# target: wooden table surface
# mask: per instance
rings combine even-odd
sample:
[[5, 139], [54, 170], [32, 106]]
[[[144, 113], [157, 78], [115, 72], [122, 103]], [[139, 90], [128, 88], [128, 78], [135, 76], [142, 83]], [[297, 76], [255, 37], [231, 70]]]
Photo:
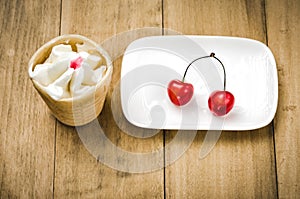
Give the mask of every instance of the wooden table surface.
[[[187, 0], [125, 0], [115, 1], [93, 0], [88, 1], [74, 0], [53, 0], [49, 1], [25, 0], [0, 0], [0, 7], [0, 117], [0, 198], [163, 198], [300, 198], [300, 106], [298, 105], [300, 96], [300, 46], [300, 0]], [[215, 147], [205, 158], [199, 159], [199, 149], [203, 142], [206, 132], [199, 131], [190, 147], [179, 159], [170, 165], [155, 171], [137, 174], [115, 170], [99, 162], [89, 153], [80, 140], [75, 128], [66, 126], [57, 121], [49, 112], [47, 107], [32, 85], [27, 73], [28, 61], [35, 51], [44, 43], [57, 36], [68, 33], [85, 35], [100, 44], [119, 33], [146, 27], [156, 27], [155, 32], [142, 31], [118, 41], [112, 49], [122, 46], [126, 47], [130, 42], [138, 38], [153, 34], [169, 34], [168, 28], [182, 34], [205, 35], [219, 35], [245, 37], [263, 42], [271, 49], [276, 59], [279, 82], [279, 100], [276, 116], [268, 126], [257, 130], [247, 131], [223, 132]], [[161, 149], [174, 138], [176, 131], [160, 131], [155, 136], [144, 139], [131, 136], [121, 130], [115, 122], [111, 109], [111, 98], [113, 89], [119, 82], [122, 56], [115, 59], [112, 83], [104, 108], [98, 119], [112, 143], [125, 150], [133, 152], [146, 152]], [[155, 161], [163, 162], [173, 154], [165, 153]], [[124, 119], [122, 124], [134, 132], [135, 128]], [[144, 165], [142, 161], [138, 166], [143, 169]]]

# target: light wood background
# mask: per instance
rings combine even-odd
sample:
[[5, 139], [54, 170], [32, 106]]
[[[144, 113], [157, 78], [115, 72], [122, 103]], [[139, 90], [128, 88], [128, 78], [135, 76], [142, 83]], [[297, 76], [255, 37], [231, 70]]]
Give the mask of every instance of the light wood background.
[[[38, 1], [34, 0], [0, 0], [0, 7], [0, 169], [0, 198], [162, 198], [300, 198], [300, 105], [300, 74], [299, 70], [300, 56], [300, 22], [300, 0], [282, 0], [191, 0], [187, 1], [177, 0], [125, 0], [115, 1], [93, 0], [89, 1], [73, 0]], [[277, 112], [274, 121], [266, 127], [256, 130], [244, 132], [223, 132], [214, 149], [203, 159], [199, 159], [199, 149], [206, 133], [199, 130], [193, 143], [180, 159], [165, 168], [150, 173], [136, 174], [117, 171], [97, 162], [84, 147], [74, 128], [62, 125], [50, 114], [46, 106], [33, 87], [27, 75], [27, 63], [36, 49], [52, 38], [62, 34], [71, 33], [82, 34], [100, 43], [119, 33], [145, 27], [156, 27], [159, 31], [152, 31], [152, 35], [171, 34], [162, 28], [171, 29], [183, 34], [208, 35], [221, 35], [246, 37], [258, 40], [268, 45], [274, 54], [277, 64], [279, 83], [279, 99]], [[98, 119], [105, 130], [109, 139], [118, 146], [128, 151], [137, 151], [144, 152], [160, 149], [174, 138], [175, 131], [162, 131], [150, 138], [144, 139], [135, 138], [124, 133], [115, 122], [111, 110], [111, 101], [112, 91], [119, 84], [122, 55], [114, 61], [114, 72], [111, 88], [103, 110]], [[149, 31], [138, 33], [115, 43], [121, 47], [126, 47], [132, 40], [149, 35]], [[124, 119], [123, 126], [132, 131], [137, 130]], [[159, 157], [156, 162], [162, 162], [172, 154], [165, 153], [165, 157]], [[111, 47], [110, 53], [118, 53]]]

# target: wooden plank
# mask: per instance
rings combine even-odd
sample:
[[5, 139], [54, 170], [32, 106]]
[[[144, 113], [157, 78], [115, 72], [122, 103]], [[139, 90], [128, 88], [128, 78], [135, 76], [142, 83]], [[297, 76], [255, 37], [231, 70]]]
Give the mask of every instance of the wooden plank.
[[[64, 0], [62, 12], [62, 34], [69, 33], [75, 33], [84, 35], [101, 44], [105, 40], [105, 47], [107, 47], [110, 53], [114, 54], [114, 70], [112, 84], [106, 100], [104, 108], [98, 119], [101, 126], [104, 130], [106, 137], [116, 146], [124, 150], [135, 153], [150, 152], [162, 148], [163, 144], [163, 136], [162, 132], [148, 139], [140, 139], [126, 134], [124, 131], [134, 132], [138, 129], [127, 122], [122, 114], [120, 107], [119, 94], [116, 95], [118, 105], [115, 112], [112, 111], [112, 97], [119, 84], [121, 63], [121, 57], [117, 56], [121, 48], [128, 45], [135, 38], [149, 34], [157, 34], [156, 31], [149, 33], [148, 31], [144, 32], [126, 34], [115, 40], [111, 41], [107, 39], [118, 33], [146, 26], [161, 28], [161, 2], [157, 0], [145, 2], [141, 0], [135, 1], [78, 1]], [[57, 132], [56, 155], [55, 190], [55, 197], [60, 198], [140, 198], [146, 196], [152, 198], [163, 198], [163, 169], [149, 173], [135, 174], [127, 172], [122, 172], [98, 162], [87, 150], [82, 143], [74, 128], [58, 124]], [[106, 145], [102, 145], [103, 152], [114, 157], [114, 151], [107, 151], [110, 149]], [[119, 127], [113, 116], [114, 112], [119, 117], [121, 122]], [[139, 162], [138, 168], [142, 170], [146, 162]], [[163, 156], [154, 160], [163, 164]], [[82, 128], [90, 128], [88, 125]], [[158, 34], [161, 34], [160, 28]]]
[[24, 1], [9, 0], [0, 2], [0, 41], [1, 45], [0, 52], [0, 127], [0, 198], [52, 198], [53, 193], [54, 151], [55, 127], [55, 119], [48, 113], [48, 109], [34, 88], [28, 76], [27, 67], [30, 58], [38, 47], [53, 37], [59, 35], [60, 5], [60, 0], [50, 1], [36, 1], [32, 0]]
[[300, 113], [299, 101], [300, 95], [300, 76], [299, 67], [300, 59], [299, 55], [300, 49], [300, 40], [299, 36], [300, 30], [300, 25], [299, 21], [300, 17], [300, 1], [296, 0], [284, 1], [266, 1], [267, 24], [268, 36], [268, 43], [276, 59], [278, 72], [279, 86], [279, 102], [274, 124], [275, 134], [276, 158], [277, 165], [278, 185], [279, 198], [299, 198], [300, 194], [300, 159], [299, 155], [300, 151], [300, 121], [299, 117]]
[[[198, 133], [193, 143], [190, 147], [180, 159], [170, 166], [166, 168], [166, 198], [276, 198], [277, 194], [273, 140], [273, 135], [271, 125], [258, 130], [242, 132], [223, 132], [220, 138], [212, 151], [203, 159], [199, 159], [199, 153], [206, 132], [202, 131]], [[266, 42], [265, 22], [264, 13], [264, 2], [259, 0], [253, 1], [240, 0], [232, 1], [194, 1], [164, 0], [164, 27], [173, 29], [184, 34], [211, 35], [221, 35], [246, 37]], [[170, 142], [173, 138], [176, 132], [166, 132], [166, 143]], [[173, 155], [172, 152], [166, 153], [166, 158]]]

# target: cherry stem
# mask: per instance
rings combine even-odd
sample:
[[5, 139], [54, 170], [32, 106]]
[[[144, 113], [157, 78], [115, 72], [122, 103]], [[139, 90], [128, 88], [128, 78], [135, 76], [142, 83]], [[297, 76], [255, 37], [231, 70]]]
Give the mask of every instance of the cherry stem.
[[208, 58], [212, 57], [213, 58], [217, 60], [221, 65], [223, 69], [224, 75], [224, 92], [226, 89], [226, 73], [225, 68], [223, 64], [220, 59], [219, 60], [216, 56], [215, 58], [215, 53], [212, 52], [209, 56], [205, 56], [194, 59], [192, 62], [190, 62], [185, 71], [184, 75], [182, 79], [182, 83], [183, 81], [184, 83], [185, 77], [190, 66], [195, 62], [201, 59]]

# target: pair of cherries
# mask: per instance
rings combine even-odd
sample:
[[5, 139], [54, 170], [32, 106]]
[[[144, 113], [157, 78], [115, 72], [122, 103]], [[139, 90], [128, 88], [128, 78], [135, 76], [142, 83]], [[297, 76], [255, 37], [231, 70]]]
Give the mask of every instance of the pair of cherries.
[[226, 73], [225, 68], [222, 62], [216, 57], [214, 53], [212, 53], [208, 56], [206, 56], [200, 57], [192, 61], [187, 67], [184, 74], [182, 81], [175, 79], [177, 80], [172, 80], [168, 85], [168, 95], [172, 103], [177, 106], [182, 106], [186, 104], [190, 101], [192, 97], [194, 92], [194, 88], [192, 84], [184, 82], [186, 74], [190, 66], [195, 62], [201, 59], [208, 58], [213, 58], [217, 60], [221, 65], [223, 69], [224, 73], [224, 89], [222, 90], [217, 90], [211, 93], [208, 100], [208, 106], [210, 110], [214, 115], [219, 116], [223, 116], [230, 112], [234, 105], [234, 98], [233, 94], [228, 91], [226, 91]]

